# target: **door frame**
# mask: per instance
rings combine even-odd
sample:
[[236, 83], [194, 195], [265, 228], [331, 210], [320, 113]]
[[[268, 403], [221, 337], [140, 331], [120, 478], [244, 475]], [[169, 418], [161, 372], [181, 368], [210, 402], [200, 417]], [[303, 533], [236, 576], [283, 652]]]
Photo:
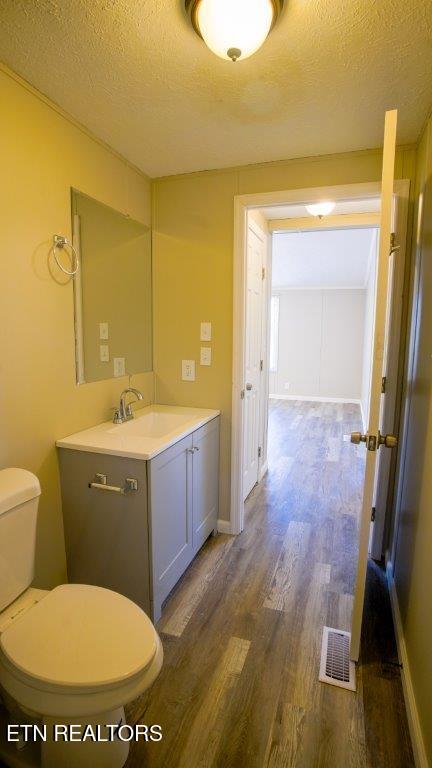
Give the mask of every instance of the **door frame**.
[[[243, 446], [244, 412], [241, 394], [244, 387], [245, 325], [246, 317], [245, 308], [246, 250], [247, 242], [248, 210], [262, 207], [292, 204], [306, 204], [328, 198], [337, 201], [363, 199], [377, 197], [381, 192], [381, 181], [353, 184], [295, 189], [234, 196], [234, 239], [233, 262], [233, 341], [232, 406], [231, 455], [231, 485], [230, 530], [231, 534], [240, 534], [244, 526], [243, 475]], [[399, 197], [408, 198], [410, 180], [396, 180], [394, 191]], [[402, 248], [407, 244], [401, 243]]]

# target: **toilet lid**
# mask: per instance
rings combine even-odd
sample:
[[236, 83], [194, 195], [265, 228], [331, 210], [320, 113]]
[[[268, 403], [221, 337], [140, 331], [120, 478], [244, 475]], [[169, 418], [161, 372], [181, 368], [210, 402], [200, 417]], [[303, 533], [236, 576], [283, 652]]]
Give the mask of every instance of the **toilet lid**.
[[103, 588], [87, 585], [68, 584], [57, 587], [21, 617], [17, 618], [0, 636], [0, 646], [3, 653], [14, 667], [30, 677], [52, 685], [86, 687], [119, 684], [148, 667], [155, 654], [157, 646], [157, 636], [152, 622], [138, 606], [127, 598], [115, 592]]

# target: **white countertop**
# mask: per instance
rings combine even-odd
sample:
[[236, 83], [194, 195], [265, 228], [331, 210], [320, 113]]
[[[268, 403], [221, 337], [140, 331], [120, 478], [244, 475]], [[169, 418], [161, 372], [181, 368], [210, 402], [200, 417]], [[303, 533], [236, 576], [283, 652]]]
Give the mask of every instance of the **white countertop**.
[[71, 435], [55, 442], [58, 447], [88, 452], [108, 454], [145, 460], [151, 459], [208, 422], [220, 415], [219, 410], [161, 405], [152, 405], [137, 411], [134, 419], [118, 425], [108, 421], [86, 430]]

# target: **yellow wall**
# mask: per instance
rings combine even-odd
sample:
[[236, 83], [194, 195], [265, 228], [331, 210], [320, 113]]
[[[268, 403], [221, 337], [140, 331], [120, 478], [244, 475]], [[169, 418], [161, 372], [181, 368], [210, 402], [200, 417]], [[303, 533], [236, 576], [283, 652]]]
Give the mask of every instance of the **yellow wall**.
[[414, 297], [411, 321], [411, 348], [414, 352], [413, 368], [409, 371], [405, 406], [408, 412], [406, 435], [406, 455], [402, 499], [397, 536], [397, 545], [394, 566], [395, 582], [411, 676], [421, 729], [429, 762], [432, 766], [432, 610], [431, 606], [432, 560], [431, 554], [432, 532], [432, 301], [432, 117], [427, 125], [419, 146], [418, 152], [415, 195], [416, 199], [413, 239], [413, 279]]
[[[220, 408], [223, 414], [221, 428], [221, 475], [220, 518], [229, 519], [230, 475], [230, 441], [232, 362], [233, 203], [234, 195], [307, 187], [376, 181], [381, 179], [381, 151], [366, 151], [199, 173], [163, 178], [153, 181], [154, 337], [156, 385], [156, 399], [163, 403], [175, 403]], [[198, 366], [196, 383], [181, 382], [181, 358], [199, 359], [199, 322], [210, 319], [213, 323], [213, 365], [208, 368]], [[413, 178], [415, 151], [409, 148], [397, 151], [396, 178]]]
[[[0, 70], [0, 102], [3, 106], [0, 124], [0, 244], [1, 278], [0, 324], [1, 330], [0, 385], [0, 467], [17, 466], [29, 469], [39, 476], [42, 488], [38, 529], [36, 585], [49, 587], [66, 578], [59, 481], [54, 443], [56, 439], [107, 419], [126, 382], [125, 378], [75, 386], [73, 306], [73, 288], [70, 280], [64, 281], [49, 256], [50, 245], [54, 232], [71, 236], [70, 191], [71, 185], [146, 224], [150, 225], [150, 187], [148, 179], [73, 123], [5, 70]], [[147, 401], [152, 394], [153, 374], [135, 376], [132, 383], [144, 390]]]

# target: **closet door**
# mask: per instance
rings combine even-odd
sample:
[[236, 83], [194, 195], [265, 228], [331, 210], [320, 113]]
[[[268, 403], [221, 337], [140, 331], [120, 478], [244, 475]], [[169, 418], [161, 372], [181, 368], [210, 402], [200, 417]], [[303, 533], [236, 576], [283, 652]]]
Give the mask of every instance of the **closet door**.
[[258, 481], [259, 463], [260, 398], [262, 376], [261, 365], [262, 335], [262, 307], [264, 272], [266, 245], [263, 233], [251, 222], [248, 227], [247, 238], [247, 265], [245, 343], [245, 378], [244, 401], [243, 474], [243, 497], [246, 498]]

